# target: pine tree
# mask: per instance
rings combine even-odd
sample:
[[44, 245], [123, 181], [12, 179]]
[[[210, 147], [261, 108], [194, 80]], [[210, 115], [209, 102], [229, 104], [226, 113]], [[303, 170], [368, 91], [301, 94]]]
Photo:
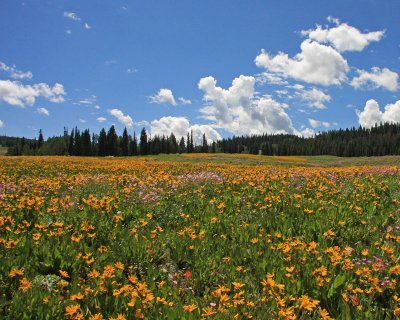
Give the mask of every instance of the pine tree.
[[81, 135], [79, 129], [78, 130], [76, 126], [75, 128], [75, 132], [74, 137], [75, 135], [74, 144], [73, 150], [74, 148], [73, 154], [76, 156], [81, 156], [82, 154], [82, 146]]
[[69, 138], [68, 151], [68, 152], [70, 156], [74, 155], [74, 131], [72, 128], [71, 133]]
[[124, 129], [121, 141], [121, 155], [124, 156], [124, 157], [129, 155], [129, 138], [126, 127]]
[[131, 156], [135, 156], [139, 154], [138, 150], [137, 139], [134, 131], [134, 135], [133, 138], [130, 143], [129, 153]]
[[81, 136], [82, 156], [91, 156], [92, 154], [92, 149], [91, 138], [90, 134], [89, 129], [86, 129]]
[[185, 142], [185, 138], [182, 136], [179, 143], [178, 150], [179, 153], [184, 153], [186, 151]]
[[193, 130], [191, 130], [190, 145], [191, 152], [194, 152], [194, 148], [193, 135]]
[[216, 153], [216, 142], [214, 141], [212, 142], [211, 151], [212, 153]]
[[202, 151], [203, 153], [207, 153], [208, 151], [208, 146], [206, 138], [205, 133], [203, 133], [202, 144]]
[[104, 128], [102, 128], [99, 135], [98, 144], [98, 155], [100, 156], [104, 156], [108, 155], [108, 151], [107, 136], [106, 132]]
[[190, 145], [191, 147], [190, 140], [190, 134], [188, 131], [187, 135], [186, 146], [186, 151], [187, 153], [191, 153], [191, 150]]
[[44, 140], [43, 133], [42, 135], [42, 131], [40, 128], [39, 133], [37, 145], [38, 150], [39, 149], [43, 146]]
[[169, 152], [173, 154], [174, 154], [178, 152], [178, 145], [175, 135], [171, 132], [169, 139]]
[[140, 154], [143, 155], [147, 155], [148, 153], [148, 140], [146, 130], [143, 126], [143, 128], [140, 135]]
[[112, 125], [109, 130], [107, 134], [108, 153], [108, 155], [113, 156], [118, 156], [118, 136], [115, 129], [114, 125]]

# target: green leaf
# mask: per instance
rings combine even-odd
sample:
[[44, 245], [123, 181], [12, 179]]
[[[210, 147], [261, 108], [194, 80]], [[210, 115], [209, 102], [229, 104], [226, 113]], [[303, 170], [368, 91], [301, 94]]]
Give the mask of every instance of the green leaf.
[[334, 281], [328, 292], [328, 299], [329, 299], [334, 296], [337, 292], [337, 289], [343, 285], [346, 279], [346, 277], [344, 274], [340, 274], [336, 276]]

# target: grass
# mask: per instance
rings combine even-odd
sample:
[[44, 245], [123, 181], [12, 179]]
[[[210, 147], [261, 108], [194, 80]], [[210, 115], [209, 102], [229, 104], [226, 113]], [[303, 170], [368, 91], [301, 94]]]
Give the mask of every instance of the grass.
[[0, 156], [4, 156], [7, 152], [8, 148], [4, 147], [0, 145]]
[[277, 166], [284, 166], [325, 167], [340, 167], [374, 165], [398, 165], [400, 162], [400, 156], [366, 157], [341, 157], [325, 155], [327, 156], [269, 156], [242, 154], [228, 154], [218, 153], [214, 154], [210, 153], [204, 154], [199, 154], [174, 154], [173, 155], [163, 154], [148, 157], [158, 161], [179, 162], [202, 163], [231, 164], [256, 165]]
[[214, 319], [399, 319], [400, 311], [399, 285], [400, 281], [400, 185], [399, 166], [368, 165], [376, 162], [391, 164], [397, 157], [358, 159], [345, 159], [333, 157], [267, 157], [247, 155], [192, 154], [121, 158], [46, 157], [0, 157], [0, 319], [7, 319]]

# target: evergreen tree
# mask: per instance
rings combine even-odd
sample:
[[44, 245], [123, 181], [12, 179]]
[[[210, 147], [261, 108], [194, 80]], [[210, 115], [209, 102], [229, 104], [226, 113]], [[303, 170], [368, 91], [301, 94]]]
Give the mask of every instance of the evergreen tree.
[[40, 128], [39, 133], [37, 145], [38, 150], [39, 149], [43, 146], [44, 140], [43, 133], [42, 135], [42, 131]]
[[133, 138], [130, 143], [129, 153], [131, 156], [135, 156], [139, 154], [138, 150], [137, 139], [134, 131], [134, 135]]
[[191, 152], [194, 152], [194, 148], [193, 135], [193, 130], [191, 130], [190, 142], [190, 146]]
[[108, 155], [113, 156], [118, 156], [118, 136], [115, 129], [114, 125], [112, 125], [109, 130], [107, 134], [108, 153]]
[[73, 154], [76, 156], [81, 156], [82, 154], [82, 144], [81, 135], [79, 130], [76, 126], [74, 136], [74, 141]]
[[182, 136], [179, 143], [178, 150], [179, 153], [184, 153], [186, 151], [185, 142], [185, 138]]
[[92, 149], [91, 138], [90, 134], [89, 129], [85, 129], [81, 137], [81, 141], [82, 151], [81, 150], [82, 156], [91, 156], [92, 154]]
[[203, 133], [202, 142], [202, 151], [203, 153], [207, 153], [208, 151], [208, 146], [206, 138], [205, 133]]
[[72, 129], [69, 138], [68, 152], [70, 156], [74, 155], [74, 140], [75, 142], [74, 135], [74, 129]]
[[126, 127], [124, 129], [121, 141], [121, 155], [124, 156], [124, 157], [129, 155], [129, 138]]
[[105, 130], [106, 129], [102, 128], [99, 135], [98, 144], [98, 155], [101, 156], [105, 156], [109, 154], [108, 151], [107, 135]]
[[173, 154], [176, 154], [178, 151], [178, 145], [175, 135], [171, 132], [169, 139], [169, 152]]
[[143, 126], [143, 128], [140, 135], [140, 154], [143, 155], [147, 155], [148, 153], [148, 140], [146, 130]]
[[214, 141], [212, 142], [211, 151], [212, 153], [216, 153], [216, 142]]

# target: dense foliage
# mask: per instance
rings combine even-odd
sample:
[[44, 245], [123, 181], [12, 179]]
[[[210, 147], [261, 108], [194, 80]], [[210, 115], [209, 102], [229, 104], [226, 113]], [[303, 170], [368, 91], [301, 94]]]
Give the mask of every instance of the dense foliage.
[[252, 160], [251, 155], [237, 157], [238, 164], [193, 162], [197, 154], [180, 156], [182, 162], [162, 162], [148, 158], [6, 157], [0, 159], [0, 318], [5, 319], [317, 319], [400, 319], [400, 266], [399, 262], [400, 222], [400, 179], [398, 166], [323, 167], [300, 167], [295, 164], [306, 159], [290, 158], [291, 168], [240, 164], [242, 157]]
[[157, 136], [149, 137], [145, 129], [142, 130], [138, 141], [135, 132], [133, 136], [129, 136], [126, 127], [121, 137], [117, 135], [115, 128], [111, 126], [108, 132], [103, 128], [98, 135], [90, 135], [88, 128], [82, 132], [76, 128], [69, 133], [65, 128], [63, 137], [53, 137], [41, 142], [40, 137], [44, 138], [40, 133], [38, 139], [30, 140], [22, 138], [0, 137], [0, 144], [9, 147], [8, 155], [64, 155], [87, 156], [129, 156], [168, 153], [199, 153], [215, 152], [272, 155], [330, 155], [350, 157], [359, 156], [369, 156], [400, 155], [400, 124], [394, 124], [384, 123], [368, 129], [360, 127], [343, 130], [343, 129], [322, 132], [312, 137], [307, 138], [294, 135], [283, 134], [271, 135], [256, 135], [226, 138], [208, 145], [205, 134], [200, 145], [193, 145], [193, 132], [188, 132], [187, 137], [181, 137], [179, 142], [173, 133], [168, 136]]

